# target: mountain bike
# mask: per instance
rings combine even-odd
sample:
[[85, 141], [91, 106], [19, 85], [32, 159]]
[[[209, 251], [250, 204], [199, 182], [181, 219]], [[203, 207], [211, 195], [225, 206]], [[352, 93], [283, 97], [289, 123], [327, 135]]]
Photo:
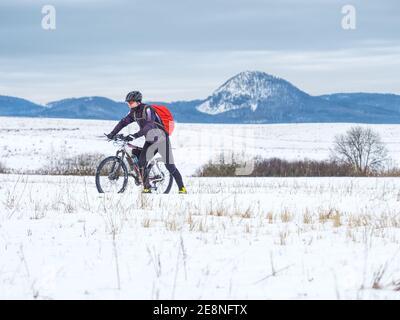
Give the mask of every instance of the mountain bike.
[[136, 186], [143, 185], [143, 181], [147, 181], [152, 193], [169, 193], [173, 182], [173, 178], [165, 166], [165, 164], [160, 156], [154, 156], [147, 164], [142, 178], [140, 172], [139, 165], [137, 156], [132, 152], [135, 150], [142, 151], [142, 148], [129, 143], [135, 139], [130, 135], [126, 136], [119, 134], [110, 140], [118, 149], [115, 156], [110, 156], [101, 161], [96, 170], [96, 186], [99, 193], [123, 193], [126, 189], [128, 181], [128, 177], [133, 177]]

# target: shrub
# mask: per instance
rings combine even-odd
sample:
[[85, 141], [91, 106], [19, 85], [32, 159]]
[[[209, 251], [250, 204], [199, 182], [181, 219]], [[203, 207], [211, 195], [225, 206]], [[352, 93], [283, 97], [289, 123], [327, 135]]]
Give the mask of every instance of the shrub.
[[4, 164], [0, 162], [0, 173], [8, 173], [8, 169], [4, 166]]
[[97, 167], [99, 163], [104, 157], [104, 155], [96, 153], [86, 153], [73, 157], [64, 159], [60, 159], [53, 161], [47, 166], [42, 169], [38, 173], [42, 174], [51, 175], [75, 175], [82, 176], [91, 175], [95, 175]]
[[235, 172], [236, 168], [240, 165], [233, 163], [234, 164], [229, 164], [222, 161], [218, 163], [214, 163], [211, 161], [199, 169], [197, 171], [195, 175], [201, 177], [226, 177], [235, 176]]
[[251, 176], [260, 177], [264, 176], [283, 177], [314, 177], [337, 176], [350, 176], [355, 175], [355, 173], [352, 166], [347, 164], [340, 164], [334, 161], [301, 160], [289, 161], [276, 158], [269, 159], [255, 159], [255, 167]]
[[[325, 161], [307, 160], [289, 161], [277, 158], [264, 159], [258, 158], [254, 158], [254, 169], [249, 176], [254, 177], [316, 177], [339, 176], [352, 176], [359, 175], [350, 164], [343, 164], [333, 161]], [[226, 163], [221, 161], [217, 163], [210, 162], [196, 171], [196, 176], [205, 177], [229, 177], [236, 176], [234, 171], [242, 165], [235, 163]]]

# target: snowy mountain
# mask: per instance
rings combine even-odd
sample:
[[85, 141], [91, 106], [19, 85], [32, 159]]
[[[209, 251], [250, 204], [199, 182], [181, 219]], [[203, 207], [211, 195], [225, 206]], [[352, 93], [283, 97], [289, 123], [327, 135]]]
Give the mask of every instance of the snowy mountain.
[[239, 74], [231, 78], [220, 87], [205, 101], [201, 105], [197, 107], [199, 111], [213, 115], [234, 110], [243, 109], [248, 109], [254, 112], [260, 106], [267, 104], [274, 104], [277, 100], [281, 103], [291, 103], [308, 97], [307, 94], [301, 91], [285, 80], [275, 77], [265, 73], [256, 71], [255, 72], [247, 71]]
[[[388, 123], [400, 123], [400, 96], [392, 94], [346, 93], [317, 96], [312, 96], [296, 87], [287, 81], [259, 71], [245, 71], [231, 78], [213, 92], [211, 96], [203, 100], [164, 102], [155, 102], [169, 106], [177, 122], [202, 123], [285, 123], [331, 122]], [[17, 116], [63, 118], [100, 119], [118, 120], [128, 112], [128, 108], [124, 103], [101, 97], [89, 97], [66, 99], [49, 103], [45, 106], [41, 106], [22, 99], [0, 96], [0, 116]]]
[[312, 96], [302, 91], [287, 81], [259, 71], [246, 71], [235, 76], [226, 82], [201, 104], [197, 108], [197, 110], [213, 116], [213, 122], [230, 123], [273, 123], [314, 122], [353, 122], [376, 123], [400, 123], [400, 96], [395, 95], [373, 94], [362, 93], [358, 94], [339, 94], [320, 96]]

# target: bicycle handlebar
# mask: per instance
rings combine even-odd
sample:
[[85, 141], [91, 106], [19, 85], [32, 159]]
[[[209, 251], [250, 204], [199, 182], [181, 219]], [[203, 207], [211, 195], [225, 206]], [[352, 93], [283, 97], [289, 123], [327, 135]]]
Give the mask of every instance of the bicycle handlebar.
[[115, 135], [112, 139], [109, 139], [107, 136], [107, 134], [103, 134], [107, 137], [108, 141], [122, 141], [127, 142], [132, 141], [135, 139], [130, 135], [124, 136], [123, 134], [119, 134]]

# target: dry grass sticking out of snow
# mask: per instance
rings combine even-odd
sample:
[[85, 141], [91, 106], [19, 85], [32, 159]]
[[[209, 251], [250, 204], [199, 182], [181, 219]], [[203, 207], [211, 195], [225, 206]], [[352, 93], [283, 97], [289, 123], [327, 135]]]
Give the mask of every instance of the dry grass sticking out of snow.
[[400, 180], [392, 178], [187, 178], [188, 195], [142, 195], [131, 185], [123, 195], [99, 195], [95, 189], [93, 177], [0, 175], [0, 298], [49, 299], [94, 299], [103, 298], [126, 299], [266, 299], [270, 298], [299, 299], [351, 299], [400, 298], [399, 244], [400, 240]]

